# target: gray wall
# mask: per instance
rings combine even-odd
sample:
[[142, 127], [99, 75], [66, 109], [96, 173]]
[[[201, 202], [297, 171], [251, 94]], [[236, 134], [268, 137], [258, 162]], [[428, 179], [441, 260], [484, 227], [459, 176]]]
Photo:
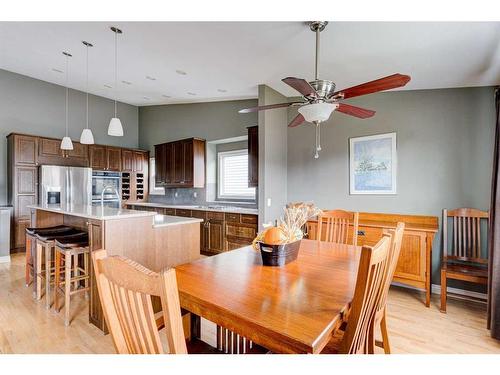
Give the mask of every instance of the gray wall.
[[192, 137], [197, 137], [210, 141], [247, 135], [247, 127], [257, 125], [257, 113], [243, 114], [237, 113], [240, 109], [257, 105], [257, 100], [245, 100], [199, 103], [139, 107], [139, 121], [140, 125], [139, 136], [139, 143], [140, 147], [154, 152], [154, 145], [166, 142]]
[[[31, 134], [35, 135], [62, 138], [65, 134], [65, 87], [59, 86], [0, 69], [0, 204], [6, 204], [6, 194], [7, 142], [5, 137], [12, 132]], [[124, 128], [124, 137], [112, 137], [107, 135], [107, 129], [110, 119], [114, 113], [113, 102], [108, 99], [90, 95], [89, 100], [89, 119], [96, 143], [128, 147], [138, 147], [138, 107], [121, 103], [118, 106], [118, 113]], [[73, 140], [79, 140], [81, 132], [85, 125], [85, 93], [78, 91], [70, 90], [69, 97], [69, 134]]]
[[[287, 110], [284, 108], [264, 111], [260, 111], [258, 116], [259, 124], [259, 228], [264, 223], [273, 222], [283, 214], [283, 208], [287, 202]], [[259, 106], [287, 102], [287, 98], [269, 87], [265, 85], [259, 85]], [[272, 201], [268, 207], [268, 199]]]
[[[154, 154], [154, 145], [170, 141], [193, 137], [201, 138], [210, 141], [239, 137], [248, 135], [247, 127], [257, 125], [257, 113], [243, 114], [237, 113], [241, 109], [256, 106], [258, 100], [242, 100], [200, 103], [167, 105], [139, 107], [139, 144], [141, 148], [148, 149]], [[150, 201], [169, 204], [196, 204], [201, 205], [209, 203], [215, 199], [215, 170], [207, 174], [206, 189], [165, 189], [165, 195], [150, 196]], [[207, 144], [207, 151], [208, 167], [215, 168], [216, 149], [224, 145]], [[196, 192], [197, 197], [193, 197]]]
[[[372, 119], [361, 120], [335, 112], [327, 123], [322, 124], [322, 151], [318, 160], [314, 159], [314, 127], [307, 124], [288, 130], [288, 201], [313, 200], [321, 209], [341, 208], [360, 211], [431, 215], [440, 217], [442, 208], [448, 208], [468, 206], [487, 210], [489, 206], [494, 133], [494, 114], [493, 88], [480, 88], [387, 92], [350, 100], [349, 103], [378, 111]], [[398, 160], [397, 195], [387, 196], [349, 195], [349, 137], [397, 132], [397, 156]], [[434, 240], [433, 255], [433, 283], [439, 283], [440, 235]], [[289, 120], [295, 116], [296, 110], [289, 110]]]

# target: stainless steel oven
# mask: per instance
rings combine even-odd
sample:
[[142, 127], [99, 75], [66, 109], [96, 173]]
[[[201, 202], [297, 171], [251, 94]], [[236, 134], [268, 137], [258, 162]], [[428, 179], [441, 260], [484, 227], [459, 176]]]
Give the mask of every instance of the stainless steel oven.
[[107, 206], [119, 208], [120, 204], [121, 190], [121, 172], [97, 171], [92, 171], [92, 204], [97, 205], [101, 203], [101, 199], [103, 190], [108, 187], [112, 188], [105, 191], [103, 203]]

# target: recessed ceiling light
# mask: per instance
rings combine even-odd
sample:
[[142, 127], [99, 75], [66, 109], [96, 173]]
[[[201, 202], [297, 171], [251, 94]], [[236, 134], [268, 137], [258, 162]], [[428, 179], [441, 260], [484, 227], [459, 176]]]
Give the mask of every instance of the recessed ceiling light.
[[167, 95], [162, 95], [162, 97], [167, 98], [171, 98], [171, 96]]
[[225, 89], [217, 89], [217, 91], [223, 93], [227, 92], [227, 90]]
[[153, 77], [147, 75], [145, 78], [152, 81], [155, 81], [156, 79], [157, 78]]
[[192, 92], [187, 92], [188, 95], [194, 96], [197, 94]]
[[63, 71], [55, 68], [52, 68], [52, 71], [59, 73], [63, 73]]
[[186, 75], [188, 74], [184, 71], [180, 70], [176, 70], [176, 73], [182, 75]]
[[123, 80], [121, 81], [123, 84], [130, 85], [131, 85], [131, 82]]
[[147, 100], [151, 100], [152, 99], [146, 96], [143, 96], [143, 99]]
[[112, 86], [105, 84], [104, 83], [104, 87], [111, 89], [112, 89]]

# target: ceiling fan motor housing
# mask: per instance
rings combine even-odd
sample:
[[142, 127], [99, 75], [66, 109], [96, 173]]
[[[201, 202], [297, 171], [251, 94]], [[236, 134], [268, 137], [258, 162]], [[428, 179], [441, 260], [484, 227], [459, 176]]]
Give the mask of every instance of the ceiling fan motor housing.
[[[334, 82], [329, 80], [316, 80], [309, 82], [310, 84], [315, 90], [318, 95], [319, 98], [327, 99], [335, 92], [335, 88], [336, 86]], [[312, 97], [309, 99], [318, 99], [313, 97]]]

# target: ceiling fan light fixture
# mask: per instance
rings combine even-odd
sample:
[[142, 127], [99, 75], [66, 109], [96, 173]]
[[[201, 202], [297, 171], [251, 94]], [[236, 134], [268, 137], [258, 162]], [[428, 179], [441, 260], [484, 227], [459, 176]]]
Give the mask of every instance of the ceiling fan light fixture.
[[298, 108], [298, 112], [303, 116], [306, 121], [311, 123], [318, 122], [323, 122], [328, 120], [333, 111], [338, 108], [338, 103], [327, 103], [321, 102], [317, 103], [307, 104], [302, 106]]

